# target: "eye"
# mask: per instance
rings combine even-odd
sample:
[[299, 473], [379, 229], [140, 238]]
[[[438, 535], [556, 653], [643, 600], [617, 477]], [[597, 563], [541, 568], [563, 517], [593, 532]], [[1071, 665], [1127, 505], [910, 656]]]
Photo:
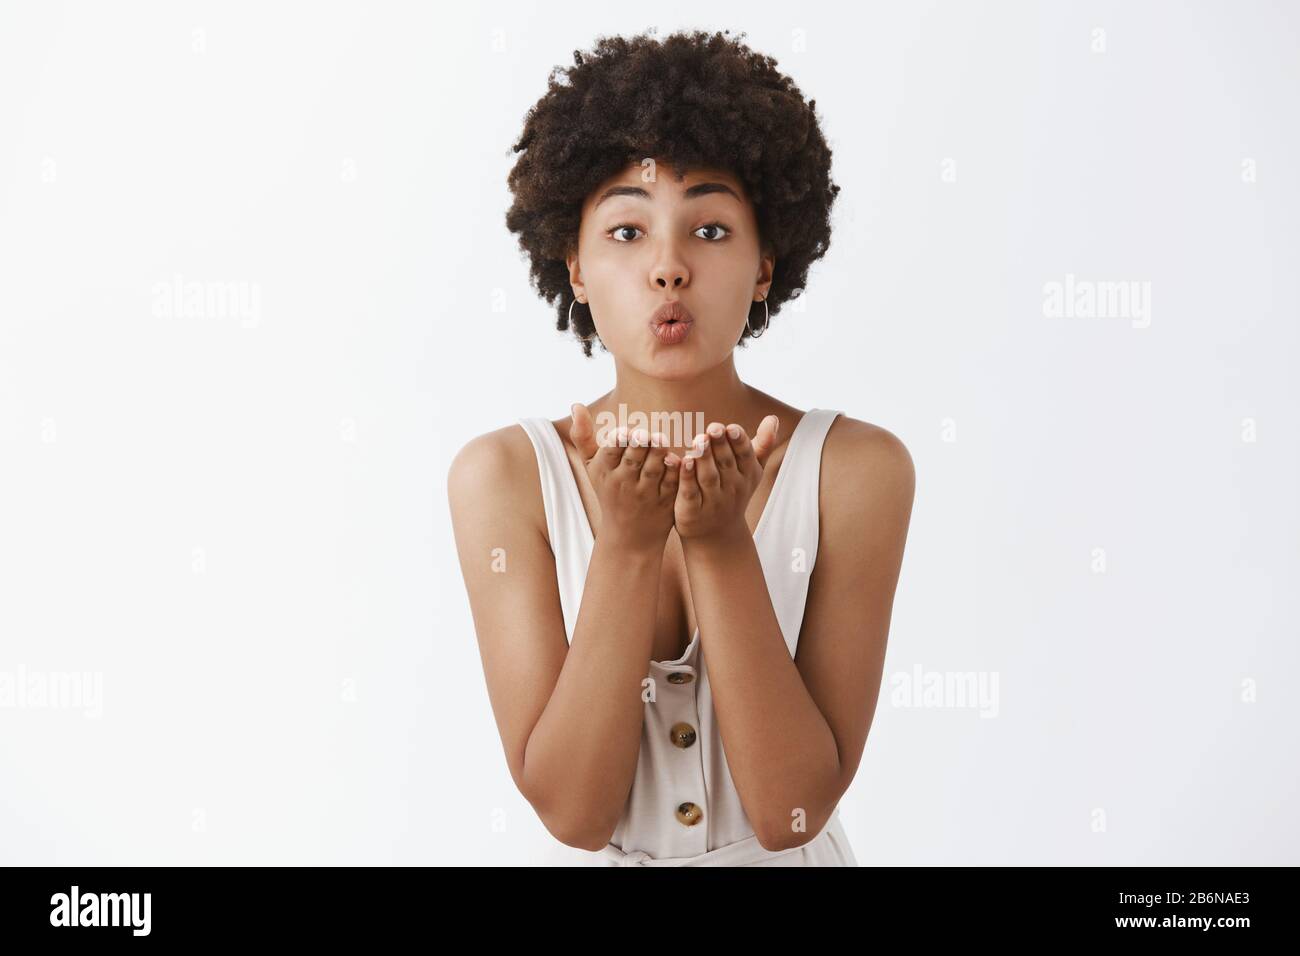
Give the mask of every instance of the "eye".
[[627, 224], [621, 224], [610, 229], [607, 233], [614, 241], [621, 242], [629, 242], [633, 240], [622, 238], [618, 238], [616, 234], [623, 232], [625, 230], [632, 230], [636, 232], [640, 231], [637, 227]]
[[[730, 229], [717, 221], [703, 225], [693, 232], [697, 235], [706, 230], [712, 230], [713, 234], [698, 236], [709, 242], [720, 242], [730, 235]], [[605, 233], [616, 242], [625, 243], [635, 241], [635, 235], [631, 237], [626, 236], [625, 232], [629, 230], [634, 233], [643, 232], [637, 227], [627, 223], [616, 225]]]

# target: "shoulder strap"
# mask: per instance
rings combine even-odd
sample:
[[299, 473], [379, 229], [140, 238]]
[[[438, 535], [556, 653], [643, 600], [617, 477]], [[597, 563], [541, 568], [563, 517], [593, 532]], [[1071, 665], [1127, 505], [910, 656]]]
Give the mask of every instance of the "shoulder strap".
[[589, 524], [564, 446], [551, 421], [543, 417], [531, 417], [518, 420], [532, 442], [537, 459], [548, 534], [554, 557], [558, 588], [568, 639], [572, 638], [581, 601], [581, 596], [594, 543]]
[[773, 604], [792, 658], [796, 651], [806, 603], [808, 586], [816, 559], [819, 541], [820, 471], [822, 452], [826, 436], [839, 410], [808, 409], [792, 435], [773, 488], [773, 511], [766, 519], [759, 542], [759, 552]]

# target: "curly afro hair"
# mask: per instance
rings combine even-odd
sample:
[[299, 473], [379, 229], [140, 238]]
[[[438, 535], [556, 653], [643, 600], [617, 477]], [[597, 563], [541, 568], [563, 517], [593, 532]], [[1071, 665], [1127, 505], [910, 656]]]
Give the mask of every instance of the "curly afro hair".
[[[679, 176], [686, 169], [721, 168], [741, 180], [756, 211], [761, 247], [777, 260], [766, 304], [774, 316], [785, 302], [801, 294], [810, 267], [830, 246], [830, 212], [840, 188], [830, 180], [831, 152], [819, 127], [814, 100], [806, 101], [793, 81], [779, 72], [773, 58], [754, 52], [740, 41], [746, 34], [681, 32], [659, 39], [652, 30], [633, 37], [600, 37], [591, 53], [574, 52], [574, 66], [552, 70], [546, 94], [528, 111], [521, 136], [511, 149], [519, 156], [507, 179], [514, 198], [505, 220], [530, 262], [530, 278], [540, 295], [557, 310], [556, 329], [567, 332], [573, 295], [565, 259], [577, 246], [583, 201], [595, 187], [630, 164], [651, 156], [672, 166]], [[588, 358], [595, 329], [589, 309], [575, 308], [573, 325]], [[755, 302], [738, 346], [763, 324], [762, 302]]]

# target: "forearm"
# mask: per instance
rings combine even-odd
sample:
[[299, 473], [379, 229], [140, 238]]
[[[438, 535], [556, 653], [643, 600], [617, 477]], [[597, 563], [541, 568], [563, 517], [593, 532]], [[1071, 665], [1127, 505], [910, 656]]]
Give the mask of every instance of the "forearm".
[[685, 539], [683, 549], [716, 713], [729, 768], [744, 807], [762, 842], [783, 845], [802, 842], [793, 823], [802, 818], [809, 838], [821, 830], [832, 811], [841, 768], [835, 736], [807, 688], [784, 641], [752, 537], [738, 532], [724, 537]]
[[626, 546], [608, 534], [596, 538], [573, 637], [550, 699], [531, 733], [525, 752], [524, 775], [528, 797], [556, 836], [594, 850], [614, 829], [623, 811], [637, 766], [644, 715], [640, 689], [651, 659], [664, 544], [654, 548]]

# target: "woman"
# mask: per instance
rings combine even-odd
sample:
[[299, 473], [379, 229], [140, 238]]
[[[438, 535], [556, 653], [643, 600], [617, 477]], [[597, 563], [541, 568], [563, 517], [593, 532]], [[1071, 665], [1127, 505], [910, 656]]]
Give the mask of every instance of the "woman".
[[509, 182], [515, 197], [506, 222], [529, 257], [534, 285], [557, 308], [557, 329], [574, 330], [589, 358], [594, 340], [614, 358], [614, 388], [564, 419], [532, 418], [473, 439], [458, 454], [447, 476], [453, 523], [493, 709], [513, 779], [546, 827], [580, 862], [620, 865], [858, 865], [836, 812], [858, 766], [877, 701], [891, 611], [913, 501], [914, 471], [908, 450], [890, 431], [827, 409], [799, 410], [739, 380], [734, 349], [761, 335], [830, 244], [830, 156], [813, 107], [771, 61], [726, 33], [601, 38], [529, 112]]

